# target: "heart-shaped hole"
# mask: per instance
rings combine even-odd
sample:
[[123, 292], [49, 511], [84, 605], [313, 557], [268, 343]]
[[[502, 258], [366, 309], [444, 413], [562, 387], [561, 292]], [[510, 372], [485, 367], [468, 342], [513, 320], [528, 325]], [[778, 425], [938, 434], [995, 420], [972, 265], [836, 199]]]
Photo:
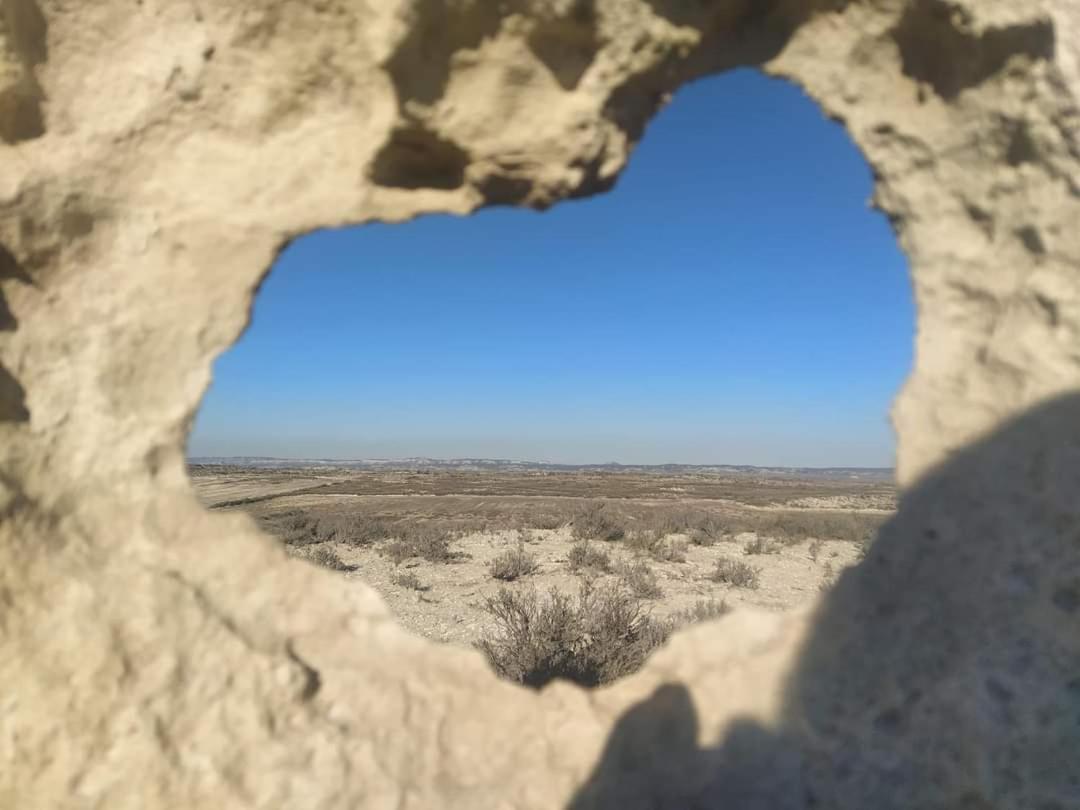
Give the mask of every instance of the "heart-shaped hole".
[[885, 411], [910, 362], [912, 310], [905, 263], [883, 218], [867, 209], [871, 174], [844, 132], [794, 86], [738, 71], [688, 87], [649, 131], [615, 193], [541, 214], [502, 209], [485, 211], [468, 220], [446, 217], [315, 233], [286, 249], [260, 293], [250, 330], [217, 365], [214, 382], [189, 444], [194, 485], [209, 507], [247, 510], [292, 552], [378, 589], [405, 626], [434, 640], [480, 646], [501, 676], [536, 688], [560, 677], [593, 687], [632, 672], [679, 627], [716, 617], [741, 604], [780, 610], [806, 603], [862, 557], [867, 541], [893, 509], [892, 438]]

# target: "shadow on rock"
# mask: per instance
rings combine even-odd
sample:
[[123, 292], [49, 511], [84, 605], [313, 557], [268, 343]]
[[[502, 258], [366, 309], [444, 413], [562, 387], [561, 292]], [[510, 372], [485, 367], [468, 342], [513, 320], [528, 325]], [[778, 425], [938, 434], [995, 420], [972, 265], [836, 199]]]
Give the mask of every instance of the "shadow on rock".
[[755, 723], [734, 724], [722, 749], [698, 749], [698, 720], [689, 693], [682, 685], [663, 685], [651, 697], [631, 709], [617, 722], [597, 769], [570, 804], [567, 810], [592, 810], [596, 808], [648, 808], [658, 810], [721, 807], [784, 810], [801, 806], [796, 803], [801, 796], [798, 752]]
[[568, 808], [876, 808], [1037, 808], [1051, 810], [1080, 807], [1080, 464], [1080, 396], [1069, 395], [1036, 407], [981, 441], [958, 452], [902, 495], [897, 515], [883, 527], [863, 564], [847, 572], [828, 596], [787, 680], [781, 728], [770, 731], [750, 722], [732, 724], [717, 748], [698, 747], [698, 720], [688, 692], [680, 685], [666, 685], [621, 717], [592, 776]]

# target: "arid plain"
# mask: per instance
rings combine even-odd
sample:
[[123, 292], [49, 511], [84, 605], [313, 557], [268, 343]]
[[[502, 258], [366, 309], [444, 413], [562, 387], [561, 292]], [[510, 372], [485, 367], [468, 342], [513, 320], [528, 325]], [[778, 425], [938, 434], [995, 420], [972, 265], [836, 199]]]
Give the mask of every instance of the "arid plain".
[[[779, 611], [807, 602], [829, 586], [844, 569], [858, 561], [877, 528], [895, 509], [895, 492], [887, 470], [806, 471], [745, 468], [633, 467], [552, 468], [500, 462], [407, 464], [366, 467], [262, 462], [191, 464], [193, 485], [208, 508], [246, 511], [293, 554], [376, 588], [405, 626], [427, 638], [460, 645], [498, 642], [521, 645], [520, 635], [551, 619], [542, 612], [561, 593], [572, 607], [588, 593], [619, 594], [619, 608], [630, 613], [616, 636], [635, 635], [636, 621], [664, 628], [658, 643], [677, 626], [714, 617], [739, 603]], [[590, 602], [589, 613], [603, 612]]]

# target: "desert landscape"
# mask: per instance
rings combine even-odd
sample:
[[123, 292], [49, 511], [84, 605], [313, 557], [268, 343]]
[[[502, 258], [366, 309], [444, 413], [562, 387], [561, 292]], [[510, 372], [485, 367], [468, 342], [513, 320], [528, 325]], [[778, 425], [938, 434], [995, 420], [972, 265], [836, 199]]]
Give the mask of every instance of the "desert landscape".
[[483, 460], [345, 464], [242, 459], [190, 464], [195, 489], [209, 509], [245, 511], [292, 553], [376, 588], [406, 628], [435, 641], [482, 647], [496, 670], [509, 679], [537, 687], [558, 676], [594, 686], [632, 672], [679, 626], [716, 617], [741, 604], [781, 611], [806, 603], [862, 557], [877, 528], [895, 509], [895, 493], [888, 470], [807, 470], [678, 466], [651, 467], [538, 465]]

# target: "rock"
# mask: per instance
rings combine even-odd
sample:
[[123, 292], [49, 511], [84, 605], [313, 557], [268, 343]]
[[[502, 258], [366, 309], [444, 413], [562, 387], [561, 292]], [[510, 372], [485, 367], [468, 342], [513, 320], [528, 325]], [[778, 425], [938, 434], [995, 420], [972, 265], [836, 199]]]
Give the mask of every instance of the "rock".
[[[203, 3], [1, 0], [0, 15], [0, 714], [0, 807], [188, 807], [597, 807], [1060, 808], [1080, 806], [1080, 566], [1078, 358], [1080, 322], [1080, 13], [1072, 0], [794, 0], [693, 3], [682, 0], [571, 0]], [[742, 64], [797, 82], [849, 131], [878, 178], [874, 202], [889, 218], [910, 261], [918, 311], [915, 366], [892, 412], [899, 443], [900, 509], [865, 561], [814, 609], [783, 617], [741, 611], [678, 636], [638, 675], [592, 694], [561, 683], [535, 694], [495, 680], [478, 654], [437, 646], [398, 629], [375, 593], [290, 558], [241, 515], [204, 512], [186, 481], [183, 444], [216, 358], [243, 330], [258, 281], [287, 241], [312, 229], [511, 203], [539, 208], [610, 188], [652, 116], [682, 82]]]

